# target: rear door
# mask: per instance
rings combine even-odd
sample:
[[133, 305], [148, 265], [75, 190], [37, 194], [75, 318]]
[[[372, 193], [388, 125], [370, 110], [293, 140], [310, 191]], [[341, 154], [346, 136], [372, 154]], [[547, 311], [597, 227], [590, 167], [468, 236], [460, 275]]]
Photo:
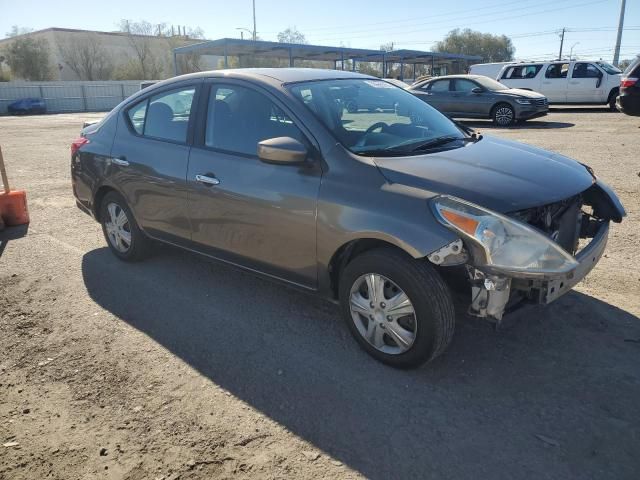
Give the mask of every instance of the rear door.
[[558, 62], [556, 63], [552, 63], [546, 66], [539, 92], [545, 95], [548, 99], [550, 103], [563, 103], [567, 102], [567, 96], [569, 63]]
[[568, 83], [567, 98], [567, 102], [574, 103], [602, 103], [605, 99], [602, 93], [604, 89], [602, 79], [604, 74], [593, 63], [585, 62], [575, 62], [571, 71], [571, 75]]
[[111, 151], [110, 170], [113, 184], [118, 186], [130, 206], [139, 225], [152, 236], [181, 244], [190, 239], [191, 231], [188, 217], [186, 176], [190, 149], [189, 143], [193, 125], [192, 111], [201, 81], [169, 87], [146, 97], [123, 111], [118, 121], [117, 131]]
[[[491, 92], [488, 92], [473, 80], [457, 78], [453, 80], [452, 103], [455, 114], [464, 115], [469, 115], [473, 117], [482, 116], [487, 116], [491, 105], [489, 97]], [[477, 93], [471, 91], [476, 88], [482, 88], [483, 92]]]
[[317, 285], [316, 234], [316, 207], [322, 171], [317, 157], [307, 165], [279, 165], [264, 163], [257, 157], [257, 143], [265, 139], [279, 137], [292, 137], [307, 145], [309, 152], [317, 152], [309, 135], [300, 124], [296, 124], [284, 105], [269, 93], [245, 82], [228, 80], [216, 80], [207, 84], [208, 97], [202, 99], [203, 113], [198, 120], [198, 131], [190, 156], [187, 180], [189, 192], [189, 210], [193, 231], [192, 238], [197, 249], [219, 258], [312, 288]]

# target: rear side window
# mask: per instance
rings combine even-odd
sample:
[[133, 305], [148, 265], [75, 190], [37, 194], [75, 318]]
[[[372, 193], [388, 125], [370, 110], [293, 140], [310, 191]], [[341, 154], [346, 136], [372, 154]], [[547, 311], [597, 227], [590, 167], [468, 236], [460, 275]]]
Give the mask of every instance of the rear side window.
[[176, 142], [185, 143], [187, 138], [187, 130], [194, 96], [196, 88], [192, 87], [161, 93], [153, 96], [128, 110], [128, 116], [132, 126], [137, 134], [158, 139], [167, 140]]
[[460, 92], [470, 92], [475, 88], [479, 87], [476, 83], [466, 79], [456, 79], [455, 82], [455, 91]]
[[587, 63], [576, 63], [573, 69], [572, 78], [598, 78], [600, 75], [600, 71], [593, 64]]
[[429, 91], [436, 92], [442, 92], [449, 91], [449, 87], [450, 81], [448, 80], [438, 80], [440, 81], [435, 81], [431, 83], [429, 88], [428, 89]]
[[548, 66], [544, 76], [547, 78], [554, 78], [559, 79], [566, 78], [568, 73], [569, 65], [568, 63], [559, 63], [557, 64], [552, 64]]
[[290, 137], [306, 143], [304, 136], [285, 112], [270, 100], [267, 96], [252, 89], [235, 85], [229, 85], [219, 86], [213, 85], [209, 96], [205, 135], [205, 145], [214, 148], [241, 154], [255, 156], [257, 152], [257, 145], [260, 141], [277, 137]]
[[527, 79], [534, 78], [542, 68], [542, 64], [538, 64], [534, 65], [519, 65], [510, 67], [506, 69], [501, 78], [506, 79]]

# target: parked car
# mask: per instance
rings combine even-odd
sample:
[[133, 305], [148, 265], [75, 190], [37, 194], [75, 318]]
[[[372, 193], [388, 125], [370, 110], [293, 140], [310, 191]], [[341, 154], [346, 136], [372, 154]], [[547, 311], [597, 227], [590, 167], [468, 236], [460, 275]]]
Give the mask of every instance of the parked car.
[[38, 114], [42, 114], [46, 113], [46, 106], [45, 101], [41, 98], [24, 98], [15, 101], [9, 104], [7, 108], [9, 114], [16, 115]]
[[536, 91], [545, 95], [551, 104], [596, 104], [607, 105], [615, 111], [615, 104], [619, 91], [621, 72], [618, 68], [602, 61], [581, 61], [572, 61], [534, 62], [504, 65], [496, 79], [509, 87]]
[[640, 55], [638, 55], [634, 61], [627, 67], [621, 79], [620, 88], [620, 94], [618, 97], [616, 105], [619, 110], [628, 115], [636, 116], [640, 116]]
[[543, 116], [548, 113], [548, 101], [544, 96], [538, 93], [524, 90], [512, 89], [487, 77], [478, 75], [452, 75], [435, 78], [410, 86], [409, 91], [425, 102], [451, 117], [474, 118], [491, 118], [497, 126], [508, 126], [517, 121], [522, 121]]
[[[78, 206], [101, 223], [107, 244], [117, 259], [134, 262], [148, 254], [151, 240], [169, 243], [338, 301], [342, 315], [355, 339], [372, 356], [395, 367], [412, 368], [441, 354], [452, 339], [455, 317], [450, 285], [461, 280], [467, 282], [470, 313], [499, 323], [506, 309], [523, 302], [548, 304], [567, 292], [593, 268], [605, 250], [610, 221], [620, 222], [626, 213], [616, 195], [588, 167], [566, 157], [531, 146], [478, 134], [461, 127], [408, 92], [375, 78], [351, 72], [307, 69], [243, 69], [194, 73], [164, 81], [132, 95], [98, 123], [85, 128], [71, 147], [72, 185]], [[340, 114], [341, 100], [352, 97], [353, 90], [379, 101], [370, 115]], [[192, 96], [188, 115], [171, 110], [172, 98]], [[392, 104], [399, 107], [390, 113], [381, 107]], [[579, 239], [589, 239], [587, 246], [579, 246]]]
[[495, 63], [490, 63], [474, 64], [469, 67], [468, 73], [472, 75], [482, 75], [494, 79], [496, 78], [501, 70], [505, 65], [509, 65], [514, 62], [493, 62]]

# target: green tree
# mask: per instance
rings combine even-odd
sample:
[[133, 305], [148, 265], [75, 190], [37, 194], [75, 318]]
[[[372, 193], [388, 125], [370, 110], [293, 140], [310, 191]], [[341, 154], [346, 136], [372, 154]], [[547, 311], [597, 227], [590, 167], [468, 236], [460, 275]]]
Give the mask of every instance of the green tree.
[[24, 37], [20, 37], [12, 41], [6, 49], [4, 55], [14, 77], [32, 81], [43, 81], [52, 79], [52, 70], [50, 62], [49, 45], [46, 39], [42, 38]]
[[515, 50], [510, 38], [504, 35], [495, 35], [488, 33], [484, 33], [467, 29], [462, 30], [456, 29], [449, 32], [443, 40], [435, 44], [434, 49], [437, 52], [441, 52], [470, 55], [477, 55], [482, 57], [483, 61], [488, 62], [497, 62], [512, 61], [514, 56]]
[[285, 30], [280, 32], [277, 36], [278, 42], [283, 43], [302, 44], [306, 44], [308, 43], [304, 34], [297, 30], [295, 26], [293, 28], [289, 27]]

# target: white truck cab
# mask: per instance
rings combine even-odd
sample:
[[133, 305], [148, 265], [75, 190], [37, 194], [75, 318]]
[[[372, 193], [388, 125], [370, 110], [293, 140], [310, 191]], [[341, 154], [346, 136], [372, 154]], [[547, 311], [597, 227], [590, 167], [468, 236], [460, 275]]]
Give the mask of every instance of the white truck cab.
[[591, 61], [579, 60], [569, 61], [565, 60], [548, 62], [531, 62], [505, 65], [500, 71], [496, 80], [512, 88], [532, 90], [541, 93], [547, 97], [550, 103], [559, 104], [608, 104], [611, 109], [615, 109], [615, 102], [618, 95], [622, 72], [617, 68], [603, 61]]

